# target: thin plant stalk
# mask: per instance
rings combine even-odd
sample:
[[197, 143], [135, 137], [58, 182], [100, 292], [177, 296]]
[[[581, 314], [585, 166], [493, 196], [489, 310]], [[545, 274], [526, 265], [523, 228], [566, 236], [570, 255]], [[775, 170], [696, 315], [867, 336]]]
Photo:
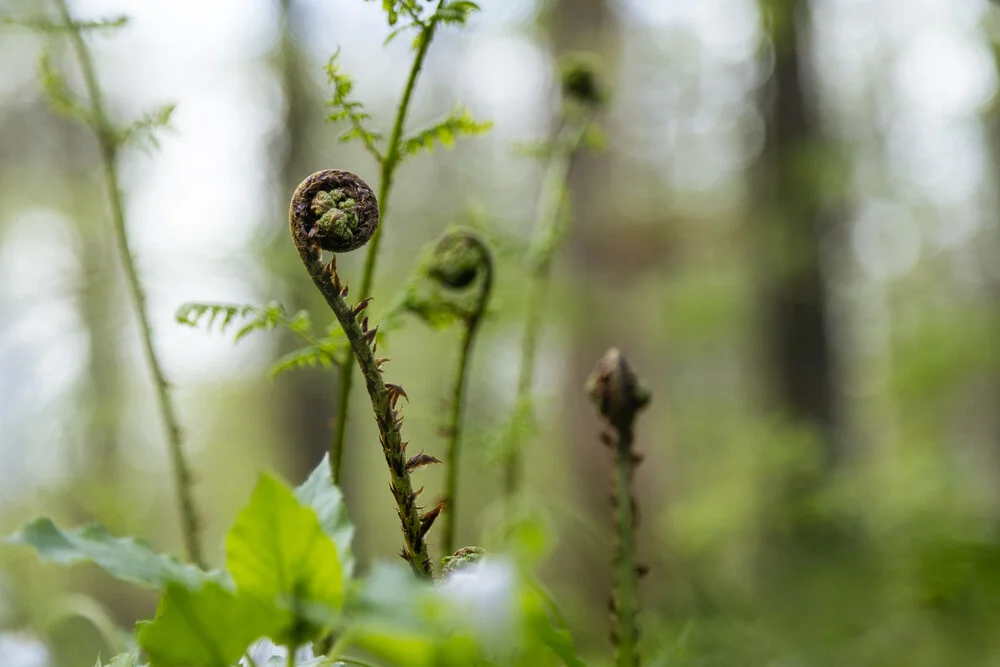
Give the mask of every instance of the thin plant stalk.
[[68, 29], [81, 69], [90, 100], [93, 129], [97, 135], [108, 197], [111, 207], [113, 224], [118, 248], [139, 326], [144, 353], [153, 378], [160, 413], [165, 428], [182, 525], [182, 534], [188, 559], [199, 566], [204, 567], [199, 535], [197, 514], [193, 497], [191, 473], [184, 453], [181, 431], [169, 387], [153, 344], [151, 326], [147, 309], [145, 293], [140, 281], [128, 240], [122, 195], [119, 183], [116, 160], [118, 149], [114, 131], [105, 111], [102, 94], [89, 50], [69, 11], [66, 0], [54, 0], [62, 20]]
[[448, 504], [448, 510], [445, 515], [445, 521], [442, 532], [442, 550], [447, 555], [453, 554], [456, 528], [459, 469], [462, 415], [464, 407], [465, 390], [471, 353], [479, 321], [478, 318], [464, 327], [462, 333], [461, 350], [451, 400], [449, 422], [447, 429], [449, 437], [446, 458], [446, 477], [445, 500]]
[[[550, 280], [552, 260], [562, 241], [567, 181], [573, 157], [582, 144], [589, 119], [585, 118], [580, 122], [571, 124], [564, 121], [557, 132], [551, 155], [544, 173], [534, 227], [534, 238], [528, 254], [529, 260], [530, 291], [527, 298], [527, 309], [522, 336], [521, 353], [515, 401], [516, 410], [528, 410], [528, 415], [532, 420], [531, 395], [535, 380], [535, 369], [538, 346], [544, 321], [545, 304]], [[523, 474], [521, 443], [516, 442], [505, 459], [504, 480], [504, 492], [508, 498], [514, 495], [520, 487]]]
[[601, 433], [602, 442], [614, 452], [614, 494], [611, 502], [615, 510], [615, 529], [617, 544], [614, 560], [614, 580], [611, 609], [612, 613], [612, 640], [616, 647], [616, 667], [634, 667], [638, 665], [637, 584], [640, 570], [636, 562], [634, 545], [636, 521], [632, 491], [632, 480], [635, 467], [643, 460], [634, 450], [634, 424], [637, 414], [649, 403], [650, 395], [618, 349], [612, 347], [603, 356], [588, 379], [586, 388], [599, 413], [611, 430]]
[[442, 299], [446, 299], [456, 290], [463, 290], [474, 284], [478, 287], [474, 303], [456, 301], [454, 305], [456, 311], [461, 314], [462, 328], [459, 359], [453, 384], [448, 421], [445, 431], [449, 439], [445, 462], [446, 472], [446, 486], [444, 500], [448, 508], [444, 520], [442, 548], [445, 555], [450, 556], [454, 552], [458, 504], [458, 489], [462, 427], [466, 389], [474, 342], [491, 296], [493, 277], [493, 262], [489, 247], [475, 234], [465, 229], [457, 229], [447, 233], [436, 246], [432, 266], [428, 277], [436, 280], [443, 289]]
[[377, 327], [369, 328], [368, 317], [363, 315], [371, 298], [363, 298], [352, 308], [346, 301], [349, 287], [341, 281], [336, 269], [336, 253], [327, 264], [322, 261], [322, 250], [335, 253], [353, 250], [369, 241], [378, 225], [379, 213], [376, 197], [366, 183], [352, 173], [338, 170], [324, 170], [310, 176], [299, 185], [291, 200], [289, 216], [290, 231], [298, 253], [307, 271], [344, 330], [365, 381], [390, 476], [390, 488], [396, 501], [405, 544], [401, 554], [418, 576], [430, 579], [433, 573], [425, 536], [444, 507], [442, 503], [422, 514], [416, 503], [419, 492], [414, 492], [410, 476], [412, 471], [439, 460], [422, 454], [407, 459], [401, 436], [402, 419], [397, 409], [397, 402], [406, 395], [400, 386], [385, 383], [382, 377], [382, 360], [375, 357]]
[[634, 522], [631, 483], [633, 463], [631, 456], [632, 438], [631, 427], [618, 430], [615, 464], [616, 533], [618, 537], [618, 549], [615, 578], [616, 583], [615, 592], [615, 635], [618, 639], [617, 667], [633, 667], [636, 663], [636, 608], [637, 575], [634, 548]]
[[[400, 161], [400, 148], [405, 122], [418, 78], [437, 24], [431, 21], [424, 30], [408, 76], [402, 97], [398, 106], [390, 137], [387, 151], [381, 160], [380, 169], [381, 178], [377, 198], [381, 208], [381, 218], [385, 219], [396, 170]], [[337, 424], [330, 450], [330, 459], [334, 484], [340, 484], [348, 417], [348, 413], [354, 369], [353, 351], [349, 351], [340, 368], [340, 378], [337, 411]], [[379, 250], [381, 246], [382, 228], [381, 224], [368, 244], [363, 268], [360, 293], [361, 298], [371, 296]]]

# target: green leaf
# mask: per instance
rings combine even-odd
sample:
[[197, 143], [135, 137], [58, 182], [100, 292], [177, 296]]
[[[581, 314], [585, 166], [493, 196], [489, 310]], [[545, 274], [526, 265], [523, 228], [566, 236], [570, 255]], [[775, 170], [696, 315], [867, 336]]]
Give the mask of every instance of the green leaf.
[[334, 88], [333, 97], [325, 104], [333, 109], [327, 121], [334, 122], [345, 119], [349, 121], [351, 127], [340, 136], [340, 141], [348, 141], [359, 138], [373, 157], [380, 162], [382, 158], [378, 146], [378, 141], [382, 138], [380, 133], [368, 127], [369, 115], [364, 109], [363, 105], [350, 97], [353, 87], [353, 79], [342, 71], [337, 61], [340, 52], [339, 48], [331, 57], [325, 69], [329, 82]]
[[53, 21], [44, 17], [21, 18], [4, 16], [0, 18], [0, 25], [14, 25], [24, 27], [44, 33], [52, 33], [78, 31], [89, 31], [111, 29], [122, 27], [128, 23], [128, 17], [123, 15], [114, 18], [89, 21], [74, 21], [70, 24]]
[[54, 111], [84, 125], [93, 126], [94, 122], [92, 112], [84, 106], [82, 102], [69, 86], [64, 75], [53, 66], [51, 48], [47, 45], [42, 51], [39, 61], [39, 74], [43, 91]]
[[[105, 667], [144, 667], [139, 662], [139, 649], [134, 649], [126, 653], [120, 654], [112, 658], [111, 662]], [[102, 667], [102, 663], [99, 658], [95, 667]]]
[[353, 575], [354, 561], [351, 545], [354, 534], [354, 528], [350, 520], [341, 490], [333, 484], [328, 453], [304, 483], [295, 489], [295, 496], [300, 503], [310, 508], [315, 512], [324, 533], [335, 542], [345, 578]]
[[359, 613], [352, 619], [351, 636], [353, 644], [392, 664], [406, 665], [410, 667], [435, 667], [439, 665], [462, 665], [475, 664], [476, 653], [475, 646], [465, 632], [455, 633], [447, 623], [448, 609], [436, 596], [434, 587], [427, 582], [414, 577], [408, 569], [396, 565], [377, 564], [369, 577], [362, 582], [359, 591]]
[[61, 531], [49, 518], [39, 518], [11, 536], [4, 538], [4, 542], [29, 546], [35, 549], [42, 559], [65, 565], [86, 562], [93, 563], [115, 578], [160, 589], [173, 581], [192, 588], [207, 581], [228, 582], [227, 576], [220, 572], [205, 572], [193, 565], [183, 564], [172, 556], [156, 553], [143, 541], [133, 538], [116, 538], [100, 525], [92, 524], [70, 531]]
[[158, 148], [159, 144], [154, 131], [168, 126], [176, 105], [166, 105], [146, 114], [128, 126], [117, 131], [115, 137], [115, 144], [124, 145], [130, 142], [147, 145], [153, 148]]
[[[227, 563], [229, 571], [240, 590], [292, 612], [293, 618], [270, 636], [278, 643], [297, 644], [314, 637], [320, 629], [308, 622], [307, 615], [315, 617], [315, 612], [306, 612], [309, 607], [324, 607], [336, 610], [342, 607], [344, 599], [344, 572], [337, 545], [326, 535], [315, 510], [301, 504], [291, 489], [272, 476], [265, 474], [261, 478], [248, 504], [239, 515], [227, 538]], [[326, 512], [331, 511], [330, 497], [311, 495]]]
[[329, 368], [341, 364], [350, 345], [346, 336], [321, 338], [318, 343], [305, 346], [280, 357], [271, 367], [270, 374], [276, 376], [287, 371], [304, 368]]
[[220, 332], [225, 332], [237, 319], [249, 319], [234, 335], [234, 342], [237, 342], [252, 332], [260, 330], [271, 330], [280, 326], [298, 335], [308, 342], [314, 343], [315, 339], [311, 334], [312, 326], [309, 311], [302, 310], [290, 316], [281, 303], [272, 302], [262, 307], [252, 305], [190, 302], [184, 304], [178, 309], [175, 318], [178, 323], [192, 327], [203, 326], [210, 330], [218, 323]]
[[442, 3], [430, 20], [455, 25], [465, 25], [470, 15], [480, 9], [477, 3], [466, 0], [455, 0]]
[[235, 592], [214, 582], [210, 582], [197, 589], [190, 589], [171, 583], [159, 606], [154, 621], [142, 624], [138, 632], [138, 642], [149, 658], [152, 667], [229, 667], [239, 659], [253, 641], [267, 632], [274, 622], [267, 607], [256, 598], [241, 591]]
[[468, 109], [457, 104], [447, 117], [435, 124], [420, 131], [402, 142], [400, 149], [400, 157], [408, 157], [425, 150], [433, 150], [436, 141], [447, 147], [453, 146], [456, 138], [483, 134], [492, 127], [493, 122], [480, 122], [475, 120]]
[[572, 638], [558, 614], [558, 610], [551, 598], [538, 586], [530, 586], [526, 591], [522, 602], [523, 610], [525, 614], [528, 632], [533, 639], [547, 647], [568, 667], [585, 667], [585, 663], [577, 656]]

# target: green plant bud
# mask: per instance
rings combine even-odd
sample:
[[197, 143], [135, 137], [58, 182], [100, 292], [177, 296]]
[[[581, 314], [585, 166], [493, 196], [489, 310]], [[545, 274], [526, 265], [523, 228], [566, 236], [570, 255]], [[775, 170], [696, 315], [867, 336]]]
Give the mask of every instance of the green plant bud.
[[621, 352], [616, 348], [611, 348], [606, 352], [589, 377], [586, 385], [587, 391], [601, 415], [614, 427], [628, 427], [634, 419], [636, 413], [648, 404], [651, 394], [642, 384]]
[[473, 243], [469, 236], [462, 234], [450, 234], [445, 236], [438, 242], [430, 259], [428, 267], [428, 274], [446, 286], [455, 289], [461, 289], [470, 285], [474, 280], [479, 270], [484, 264], [483, 251], [481, 245]]
[[600, 58], [596, 54], [588, 53], [571, 53], [563, 57], [561, 64], [561, 75], [562, 91], [564, 96], [586, 106], [599, 106], [605, 103], [611, 95], [606, 85]]

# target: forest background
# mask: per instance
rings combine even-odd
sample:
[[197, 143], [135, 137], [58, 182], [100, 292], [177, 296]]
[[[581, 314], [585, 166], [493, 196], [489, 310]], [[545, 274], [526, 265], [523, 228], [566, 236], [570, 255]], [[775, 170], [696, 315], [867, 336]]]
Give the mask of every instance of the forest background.
[[[514, 398], [526, 283], [517, 248], [530, 234], [542, 168], [517, 148], [549, 135], [558, 105], [558, 56], [581, 49], [601, 54], [613, 95], [602, 117], [604, 150], [578, 157], [569, 175], [573, 228], [554, 265], [535, 387], [540, 428], [525, 448], [525, 496], [544, 517], [551, 552], [540, 569], [584, 654], [605, 651], [609, 578], [609, 462], [582, 385], [608, 346], [622, 347], [653, 393], [636, 438], [646, 462], [636, 472], [639, 558], [650, 570], [641, 587], [643, 637], [662, 664], [995, 664], [1000, 651], [1000, 381], [1000, 110], [997, 106], [1000, 11], [981, 0], [505, 0], [485, 3], [464, 30], [442, 30], [430, 51], [410, 112], [414, 127], [446, 114], [458, 98], [493, 130], [401, 167], [374, 297], [388, 303], [413, 270], [420, 249], [453, 223], [476, 224], [508, 240], [498, 257], [496, 292], [472, 362], [458, 532], [461, 544], [477, 544], [502, 506], [497, 440]], [[207, 544], [219, 544], [263, 465], [301, 481], [330, 445], [338, 376], [320, 368], [270, 376], [268, 371], [294, 344], [287, 333], [258, 334], [240, 341], [177, 324], [174, 314], [183, 302], [281, 303], [325, 315], [323, 304], [299, 266], [283, 221], [289, 196], [304, 176], [323, 168], [347, 168], [374, 183], [379, 172], [360, 145], [337, 143], [343, 124], [328, 123], [326, 62], [335, 50], [377, 125], [388, 127], [406, 75], [407, 39], [390, 42], [379, 3], [308, 0], [131, 4], [92, 0], [72, 4], [79, 18], [128, 14], [129, 25], [92, 42], [111, 114], [120, 119], [176, 103], [169, 127], [149, 150], [123, 152], [121, 166], [130, 229], [156, 338], [184, 425]], [[42, 510], [69, 525], [92, 520], [179, 554], [181, 541], [162, 434], [108, 220], [97, 145], [90, 131], [52, 112], [40, 89], [37, 61], [45, 40], [17, 26], [0, 26], [0, 533], [10, 533]], [[0, 626], [40, 633], [66, 666], [91, 665], [102, 638], [80, 619], [48, 624], [51, 610], [73, 590], [104, 604], [123, 627], [152, 613], [156, 598], [86, 569], [60, 571], [19, 549], [0, 550]], [[441, 452], [440, 421], [455, 349], [445, 334], [413, 322], [389, 339], [392, 377], [406, 387], [408, 439], [430, 452]], [[371, 419], [351, 420], [342, 485], [354, 524], [359, 571], [396, 552], [399, 532]], [[5, 0], [0, 16], [24, 16], [40, 3]], [[440, 490], [443, 471], [430, 468], [420, 483]], [[344, 256], [341, 271], [356, 276], [362, 258]], [[57, 62], [73, 62], [65, 44], [53, 52]]]

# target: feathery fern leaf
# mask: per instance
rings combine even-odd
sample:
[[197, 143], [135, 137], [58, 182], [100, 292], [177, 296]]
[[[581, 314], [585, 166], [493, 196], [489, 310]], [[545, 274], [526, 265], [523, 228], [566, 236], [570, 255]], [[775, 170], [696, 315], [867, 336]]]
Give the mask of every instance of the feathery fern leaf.
[[63, 74], [53, 66], [51, 48], [47, 47], [42, 50], [39, 62], [39, 75], [41, 86], [53, 109], [57, 112], [85, 125], [93, 125], [92, 113], [82, 104], [78, 97], [70, 88]]
[[447, 147], [453, 147], [456, 137], [473, 136], [485, 133], [492, 127], [493, 122], [480, 122], [475, 120], [468, 109], [457, 104], [446, 118], [433, 125], [422, 130], [403, 141], [400, 152], [403, 157], [413, 156], [423, 150], [432, 150], [436, 140]]
[[317, 344], [308, 345], [293, 351], [279, 358], [271, 367], [270, 374], [274, 377], [290, 370], [305, 368], [314, 368], [318, 367], [329, 368], [343, 363], [344, 356], [349, 345], [345, 336], [342, 340], [336, 340], [329, 338], [323, 339]]
[[231, 324], [238, 319], [249, 319], [235, 334], [233, 342], [237, 342], [252, 332], [260, 330], [272, 330], [279, 326], [299, 335], [312, 344], [315, 340], [311, 333], [311, 320], [308, 311], [301, 311], [292, 316], [288, 315], [283, 305], [277, 302], [272, 302], [264, 307], [246, 305], [211, 303], [186, 303], [179, 308], [176, 315], [177, 322], [190, 327], [203, 326], [210, 331], [218, 321], [219, 332], [225, 332]]
[[445, 2], [439, 7], [431, 19], [433, 21], [455, 25], [463, 25], [467, 22], [470, 15], [480, 9], [477, 3], [466, 0], [454, 0], [451, 2]]
[[382, 138], [380, 133], [367, 127], [370, 116], [365, 110], [361, 103], [350, 98], [354, 83], [352, 78], [342, 71], [337, 61], [340, 52], [339, 48], [331, 57], [325, 68], [329, 81], [334, 87], [333, 97], [326, 104], [335, 110], [328, 116], [328, 121], [333, 122], [345, 119], [349, 121], [351, 127], [340, 135], [339, 140], [344, 142], [359, 139], [363, 142], [366, 148], [377, 161], [381, 161], [381, 156], [378, 146], [378, 141]]
[[124, 145], [131, 142], [159, 149], [159, 144], [155, 134], [155, 130], [168, 126], [175, 108], [174, 104], [169, 104], [147, 113], [129, 125], [116, 131], [115, 138], [116, 145]]
[[51, 20], [45, 17], [20, 18], [4, 16], [0, 18], [0, 24], [14, 25], [45, 33], [58, 33], [70, 30], [87, 31], [118, 28], [127, 24], [128, 20], [127, 16], [122, 15], [114, 18], [88, 21], [74, 21], [69, 25]]

